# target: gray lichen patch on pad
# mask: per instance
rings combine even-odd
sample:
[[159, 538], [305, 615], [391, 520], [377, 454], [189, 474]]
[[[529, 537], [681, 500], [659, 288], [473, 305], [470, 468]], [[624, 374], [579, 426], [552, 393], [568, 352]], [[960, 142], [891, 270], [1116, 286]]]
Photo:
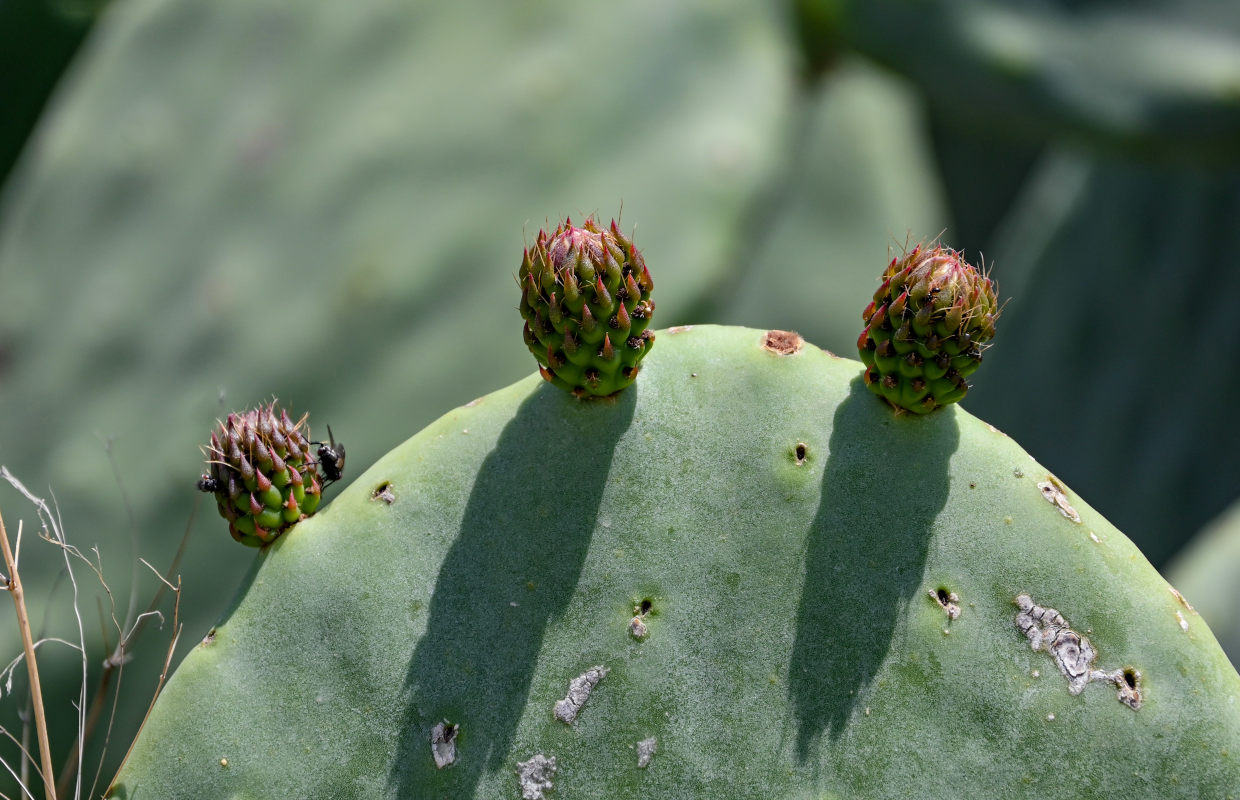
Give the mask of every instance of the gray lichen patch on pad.
[[436, 767], [441, 769], [454, 763], [456, 759], [456, 748], [455, 743], [460, 727], [445, 720], [435, 725], [432, 729], [430, 738], [432, 754]]
[[637, 743], [636, 747], [637, 755], [637, 766], [644, 769], [649, 765], [657, 748], [657, 744], [656, 737], [651, 737]]
[[556, 761], [554, 757], [547, 757], [541, 754], [536, 754], [529, 760], [525, 762], [518, 762], [516, 771], [519, 781], [523, 800], [545, 800], [545, 792], [552, 789], [552, 778], [556, 771]]
[[1045, 499], [1055, 505], [1063, 516], [1078, 524], [1082, 521], [1080, 515], [1068, 501], [1066, 487], [1056, 478], [1052, 475], [1048, 475], [1046, 481], [1038, 483], [1037, 485]]
[[1015, 618], [1016, 625], [1028, 639], [1032, 650], [1044, 650], [1052, 656], [1059, 670], [1069, 680], [1069, 692], [1073, 695], [1080, 694], [1088, 683], [1098, 681], [1111, 683], [1117, 687], [1119, 700], [1135, 710], [1139, 708], [1142, 700], [1139, 685], [1140, 673], [1131, 669], [1108, 671], [1095, 669], [1093, 663], [1097, 654], [1089, 640], [1074, 631], [1062, 615], [1053, 608], [1037, 606], [1029, 595], [1021, 594], [1014, 600], [1019, 610]]
[[596, 686], [609, 671], [606, 667], [600, 665], [591, 668], [570, 682], [568, 692], [565, 698], [556, 702], [554, 708], [554, 717], [571, 725], [576, 719], [590, 694]]

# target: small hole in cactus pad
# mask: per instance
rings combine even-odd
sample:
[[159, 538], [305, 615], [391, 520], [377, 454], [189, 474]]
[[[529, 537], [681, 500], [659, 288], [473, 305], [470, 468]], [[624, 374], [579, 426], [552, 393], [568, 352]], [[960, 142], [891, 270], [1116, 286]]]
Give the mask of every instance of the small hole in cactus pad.
[[1130, 667], [1122, 670], [1119, 677], [1115, 682], [1118, 689], [1118, 700], [1134, 710], [1139, 710], [1143, 701], [1142, 693], [1139, 687], [1142, 673]]
[[954, 620], [960, 617], [961, 611], [959, 604], [960, 599], [958, 595], [950, 590], [947, 587], [941, 586], [928, 594], [937, 602], [947, 615], [950, 620]]
[[798, 466], [803, 465], [806, 461], [808, 450], [808, 446], [802, 442], [798, 442], [794, 449], [794, 454], [796, 463]]
[[644, 616], [649, 614], [653, 608], [653, 601], [649, 598], [645, 598], [640, 601], [637, 611], [640, 615]]
[[394, 502], [395, 498], [390, 481], [384, 481], [375, 487], [371, 495], [371, 500], [381, 500], [390, 506]]
[[794, 331], [770, 330], [765, 335], [762, 347], [778, 355], [791, 355], [799, 352], [804, 344], [803, 338]]

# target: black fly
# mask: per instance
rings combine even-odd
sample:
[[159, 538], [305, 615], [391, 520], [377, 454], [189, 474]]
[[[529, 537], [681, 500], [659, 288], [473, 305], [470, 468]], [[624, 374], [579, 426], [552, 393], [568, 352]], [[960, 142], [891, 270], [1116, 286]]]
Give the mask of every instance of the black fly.
[[344, 445], [335, 441], [331, 428], [327, 426], [330, 440], [326, 443], [320, 442], [314, 443], [319, 445], [317, 451], [318, 462], [327, 481], [325, 487], [341, 479], [344, 467], [346, 454]]
[[204, 473], [197, 483], [198, 490], [207, 493], [217, 493], [221, 488], [221, 484], [219, 480], [208, 474]]

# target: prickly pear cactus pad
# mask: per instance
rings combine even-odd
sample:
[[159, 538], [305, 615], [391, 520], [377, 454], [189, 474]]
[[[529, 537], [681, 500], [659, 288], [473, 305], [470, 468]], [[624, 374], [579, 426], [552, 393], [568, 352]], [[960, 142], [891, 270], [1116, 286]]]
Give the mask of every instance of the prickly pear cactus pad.
[[893, 258], [883, 275], [883, 282], [862, 314], [866, 326], [858, 339], [858, 350], [866, 368], [865, 385], [898, 409], [924, 414], [963, 399], [969, 387], [966, 378], [981, 365], [981, 350], [994, 335], [999, 308], [992, 280], [964, 260], [959, 252], [936, 245], [927, 248], [919, 244], [899, 259]]
[[534, 376], [452, 411], [378, 461], [326, 508], [259, 552], [247, 589], [168, 681], [111, 792], [111, 798], [361, 797], [586, 800], [630, 798], [1225, 798], [1240, 788], [1240, 679], [1210, 633], [1125, 537], [1007, 437], [954, 405], [928, 416], [894, 415], [868, 393], [861, 366], [787, 336], [719, 326], [665, 331], [640, 380], [611, 400], [583, 403]]
[[522, 293], [520, 309], [525, 322], [524, 341], [539, 364], [540, 374], [549, 382], [582, 397], [611, 396], [636, 380], [640, 363], [654, 343], [654, 334], [647, 329], [655, 306], [650, 297], [654, 282], [640, 252], [613, 219], [609, 229], [602, 228], [590, 217], [578, 228], [568, 219], [550, 234], [540, 229], [534, 247], [524, 252], [518, 278]]
[[319, 464], [313, 455], [305, 432], [307, 415], [293, 423], [285, 410], [274, 402], [228, 416], [211, 435], [209, 445], [204, 448], [208, 470], [197, 484], [199, 489], [214, 495], [220, 515], [228, 520], [230, 533], [237, 542], [256, 547], [269, 543], [295, 523], [315, 513], [321, 499], [322, 485], [318, 472]]

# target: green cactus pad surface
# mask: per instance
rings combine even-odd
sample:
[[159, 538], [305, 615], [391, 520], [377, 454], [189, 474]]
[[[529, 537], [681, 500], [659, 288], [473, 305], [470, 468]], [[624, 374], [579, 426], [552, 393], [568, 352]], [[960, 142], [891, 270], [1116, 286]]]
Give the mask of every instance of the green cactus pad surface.
[[864, 387], [861, 364], [764, 331], [706, 326], [664, 331], [640, 381], [613, 399], [584, 404], [535, 375], [449, 413], [378, 461], [327, 507], [261, 551], [242, 596], [172, 675], [109, 795], [115, 798], [391, 797], [396, 798], [994, 798], [1226, 797], [1240, 786], [1240, 679], [1211, 634], [1126, 538], [1003, 434], [954, 405], [930, 416], [896, 415]]

